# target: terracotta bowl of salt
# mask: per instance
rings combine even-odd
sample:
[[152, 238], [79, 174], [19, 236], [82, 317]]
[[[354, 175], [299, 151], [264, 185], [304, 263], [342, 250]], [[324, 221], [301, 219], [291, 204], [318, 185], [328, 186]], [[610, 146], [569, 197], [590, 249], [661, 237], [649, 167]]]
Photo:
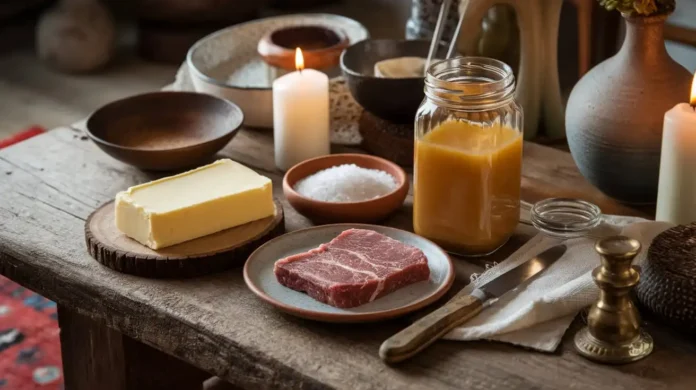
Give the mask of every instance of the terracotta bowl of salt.
[[284, 194], [291, 206], [298, 212], [316, 224], [333, 223], [372, 223], [382, 221], [402, 206], [409, 189], [409, 180], [404, 170], [399, 166], [387, 160], [375, 156], [360, 154], [334, 154], [307, 160], [292, 167], [284, 176], [283, 185]]

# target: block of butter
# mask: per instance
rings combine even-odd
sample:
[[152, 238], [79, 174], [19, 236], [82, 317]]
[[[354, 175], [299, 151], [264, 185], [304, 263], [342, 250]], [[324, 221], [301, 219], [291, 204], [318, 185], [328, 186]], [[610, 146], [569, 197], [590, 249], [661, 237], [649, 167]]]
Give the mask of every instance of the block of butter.
[[124, 234], [153, 249], [159, 249], [191, 240], [260, 219], [274, 215], [275, 211], [271, 180], [238, 163], [228, 159], [223, 159], [202, 167], [174, 176], [135, 186], [117, 194], [115, 207], [116, 225]]

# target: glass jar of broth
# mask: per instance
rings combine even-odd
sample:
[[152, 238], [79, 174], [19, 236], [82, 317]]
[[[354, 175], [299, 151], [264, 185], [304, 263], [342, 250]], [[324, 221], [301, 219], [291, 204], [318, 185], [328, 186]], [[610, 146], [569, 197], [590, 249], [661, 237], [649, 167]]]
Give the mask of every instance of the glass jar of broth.
[[414, 203], [414, 229], [416, 233], [437, 243], [448, 251], [467, 256], [485, 255], [494, 251], [504, 244], [514, 232], [519, 219], [522, 153], [523, 145], [523, 111], [514, 98], [515, 78], [511, 68], [498, 60], [480, 57], [460, 57], [434, 63], [428, 70], [425, 80], [425, 98], [417, 113], [415, 122]]

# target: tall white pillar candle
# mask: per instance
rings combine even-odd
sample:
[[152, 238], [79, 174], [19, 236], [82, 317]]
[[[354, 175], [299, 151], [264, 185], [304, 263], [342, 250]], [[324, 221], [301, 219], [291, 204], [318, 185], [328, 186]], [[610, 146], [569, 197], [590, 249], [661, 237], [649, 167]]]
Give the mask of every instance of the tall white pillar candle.
[[[282, 170], [287, 170], [294, 165], [304, 160], [329, 154], [330, 150], [329, 117], [329, 81], [326, 74], [312, 69], [306, 69], [293, 72], [276, 79], [273, 84], [274, 143], [276, 166]], [[300, 61], [297, 69], [302, 69], [303, 65]], [[302, 59], [298, 54], [298, 62]]]
[[656, 212], [656, 220], [671, 222], [677, 224], [684, 224], [696, 221], [696, 110], [693, 105], [696, 105], [696, 77], [692, 90], [691, 105], [686, 103], [680, 103], [666, 113], [664, 119], [657, 207]]

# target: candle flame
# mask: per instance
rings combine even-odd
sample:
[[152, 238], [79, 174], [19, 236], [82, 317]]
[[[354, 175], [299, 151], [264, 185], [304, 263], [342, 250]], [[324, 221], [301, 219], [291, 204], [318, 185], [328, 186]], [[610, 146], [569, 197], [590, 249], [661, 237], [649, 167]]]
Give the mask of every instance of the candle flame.
[[297, 71], [301, 71], [305, 68], [303, 55], [301, 49], [298, 47], [296, 50], [295, 61]]
[[695, 72], [694, 77], [691, 89], [690, 102], [691, 106], [696, 106], [696, 74]]

